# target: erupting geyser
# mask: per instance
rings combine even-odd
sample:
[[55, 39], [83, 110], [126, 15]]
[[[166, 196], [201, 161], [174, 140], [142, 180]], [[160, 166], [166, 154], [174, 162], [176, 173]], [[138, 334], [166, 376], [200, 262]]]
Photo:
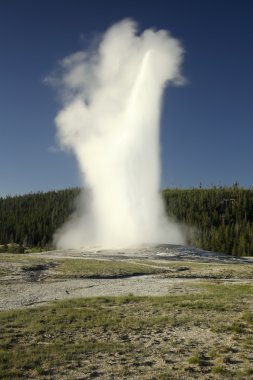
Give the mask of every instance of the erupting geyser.
[[89, 245], [96, 245], [110, 248], [134, 246], [145, 243], [151, 244], [162, 243], [183, 243], [183, 238], [179, 228], [166, 217], [160, 193], [160, 161], [159, 128], [162, 94], [166, 83], [170, 81], [180, 82], [180, 67], [183, 51], [178, 41], [166, 31], [145, 30], [141, 35], [137, 33], [136, 24], [130, 20], [123, 20], [110, 28], [104, 35], [96, 49], [88, 52], [79, 52], [64, 59], [61, 64], [62, 70], [61, 82], [63, 94], [63, 108], [55, 118], [60, 146], [71, 151], [76, 155], [85, 188], [89, 188], [89, 199], [85, 199], [85, 190], [79, 203], [78, 210], [71, 218], [55, 235], [55, 242], [59, 248], [78, 248]]

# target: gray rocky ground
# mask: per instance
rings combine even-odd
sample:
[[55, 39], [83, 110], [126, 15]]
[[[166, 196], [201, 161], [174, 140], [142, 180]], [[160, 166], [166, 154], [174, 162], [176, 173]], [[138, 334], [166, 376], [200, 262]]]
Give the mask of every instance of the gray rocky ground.
[[[197, 290], [195, 286], [198, 281], [198, 276], [190, 277], [174, 276], [173, 278], [167, 277], [162, 274], [156, 274], [115, 277], [83, 278], [47, 278], [47, 273], [54, 270], [54, 260], [61, 259], [92, 260], [91, 259], [115, 262], [139, 263], [154, 268], [159, 268], [163, 266], [169, 270], [168, 263], [181, 262], [205, 263], [225, 263], [253, 265], [253, 259], [234, 258], [228, 255], [209, 252], [188, 247], [168, 245], [161, 245], [154, 247], [145, 247], [120, 250], [103, 250], [95, 248], [75, 250], [59, 250], [28, 255], [32, 257], [37, 257], [50, 260], [48, 264], [24, 269], [20, 263], [14, 261], [0, 262], [0, 270], [11, 269], [10, 276], [0, 277], [0, 310], [12, 309], [40, 304], [56, 300], [75, 297], [108, 296], [126, 295], [130, 293], [137, 295], [163, 295], [168, 293], [193, 292]], [[249, 279], [224, 278], [224, 281], [237, 282], [253, 281]]]

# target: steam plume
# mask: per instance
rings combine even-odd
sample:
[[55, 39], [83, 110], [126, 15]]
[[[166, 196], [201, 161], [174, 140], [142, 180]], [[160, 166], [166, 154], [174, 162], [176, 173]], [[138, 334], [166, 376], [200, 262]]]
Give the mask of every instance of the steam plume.
[[179, 228], [166, 218], [160, 194], [160, 168], [159, 127], [162, 95], [166, 82], [181, 82], [180, 69], [183, 51], [178, 41], [170, 36], [169, 32], [162, 30], [156, 31], [149, 29], [138, 35], [136, 24], [131, 20], [124, 20], [112, 26], [105, 34], [97, 47], [91, 52], [78, 52], [65, 58], [61, 63], [62, 69], [61, 81], [63, 92], [63, 107], [56, 117], [58, 136], [61, 147], [72, 151], [76, 156], [84, 185], [90, 189], [88, 200], [84, 192], [78, 206], [78, 210], [67, 223], [55, 234], [55, 242], [59, 248], [75, 248], [88, 245], [96, 245], [108, 247], [124, 247], [147, 243], [182, 243], [183, 239]]

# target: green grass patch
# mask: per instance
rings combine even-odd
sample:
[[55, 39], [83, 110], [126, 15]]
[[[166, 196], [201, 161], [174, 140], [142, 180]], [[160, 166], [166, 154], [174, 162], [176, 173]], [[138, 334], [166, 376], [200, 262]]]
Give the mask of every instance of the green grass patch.
[[190, 357], [189, 357], [188, 361], [190, 365], [191, 364], [196, 365], [201, 367], [202, 366], [208, 365], [207, 364], [206, 357], [204, 356], [200, 353], [198, 354], [196, 354]]
[[103, 277], [126, 276], [148, 274], [164, 273], [166, 271], [161, 268], [154, 268], [133, 263], [123, 262], [118, 261], [112, 262], [100, 260], [85, 260], [65, 259], [63, 260], [55, 260], [60, 265], [55, 268], [55, 275], [67, 277]]
[[[17, 272], [17, 269], [24, 269], [25, 271], [44, 270], [43, 274], [52, 279], [55, 278], [98, 278], [102, 277], [107, 278], [142, 275], [149, 274], [157, 274], [166, 272], [166, 269], [162, 268], [155, 268], [148, 266], [144, 266], [138, 263], [124, 262], [118, 261], [112, 262], [101, 260], [69, 259], [58, 259], [53, 258], [51, 259], [38, 255], [21, 254], [17, 255], [5, 254], [0, 254], [0, 276], [4, 277], [5, 275]], [[38, 264], [46, 267], [44, 268], [38, 268]], [[6, 269], [6, 264], [9, 264], [8, 269]]]

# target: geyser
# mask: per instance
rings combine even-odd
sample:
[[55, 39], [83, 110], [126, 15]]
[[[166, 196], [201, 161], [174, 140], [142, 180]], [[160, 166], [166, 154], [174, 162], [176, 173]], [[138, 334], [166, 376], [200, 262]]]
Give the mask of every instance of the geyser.
[[136, 24], [131, 20], [124, 20], [112, 26], [104, 35], [96, 48], [88, 52], [78, 52], [65, 58], [61, 63], [61, 74], [60, 81], [63, 98], [63, 107], [56, 118], [57, 133], [61, 147], [72, 151], [77, 158], [84, 186], [90, 190], [88, 200], [85, 189], [78, 204], [78, 209], [67, 223], [55, 234], [55, 243], [60, 248], [78, 248], [89, 245], [101, 246], [110, 248], [135, 246], [140, 244], [173, 243], [183, 243], [183, 237], [179, 228], [166, 217], [160, 193], [160, 162], [159, 129], [162, 96], [165, 85], [169, 82], [181, 82], [180, 69], [183, 52], [179, 42], [170, 36], [169, 32], [162, 30], [157, 31], [149, 29], [138, 35]]

